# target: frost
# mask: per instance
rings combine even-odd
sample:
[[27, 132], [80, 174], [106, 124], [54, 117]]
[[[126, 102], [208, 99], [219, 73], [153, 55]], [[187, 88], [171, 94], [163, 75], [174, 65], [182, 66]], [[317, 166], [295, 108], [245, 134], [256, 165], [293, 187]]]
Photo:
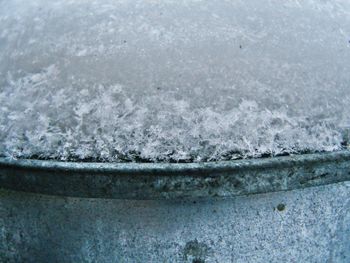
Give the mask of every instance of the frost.
[[[225, 96], [216, 97], [221, 109], [211, 106], [193, 107], [191, 98], [179, 100], [164, 92], [141, 98], [129, 97], [121, 85], [104, 86], [100, 84], [89, 87], [70, 86], [65, 88], [52, 86], [55, 78], [60, 77], [56, 66], [51, 66], [39, 73], [29, 74], [14, 81], [10, 76], [0, 96], [2, 108], [0, 116], [1, 141], [1, 154], [18, 158], [37, 158], [67, 160], [88, 160], [114, 162], [133, 161], [178, 161], [212, 161], [307, 152], [340, 150], [343, 139], [336, 116], [326, 116], [315, 118], [313, 111], [305, 111], [301, 117], [290, 111], [288, 105], [281, 104], [270, 109], [265, 105], [259, 105], [258, 101], [242, 99], [236, 106], [229, 106], [230, 102]], [[346, 109], [339, 105], [332, 105], [340, 110]], [[320, 111], [316, 115], [323, 116]]]
[[343, 1], [320, 3], [309, 0], [302, 3], [287, 1], [285, 6], [271, 3], [272, 7], [252, 0], [234, 2], [202, 1], [164, 1], [160, 3], [137, 1], [137, 6], [130, 0], [72, 1], [58, 0], [53, 4], [40, 0], [0, 1], [0, 155], [15, 158], [29, 158], [115, 162], [200, 162], [330, 151], [336, 151], [348, 146], [350, 125], [350, 54], [346, 37], [350, 32], [350, 4]]

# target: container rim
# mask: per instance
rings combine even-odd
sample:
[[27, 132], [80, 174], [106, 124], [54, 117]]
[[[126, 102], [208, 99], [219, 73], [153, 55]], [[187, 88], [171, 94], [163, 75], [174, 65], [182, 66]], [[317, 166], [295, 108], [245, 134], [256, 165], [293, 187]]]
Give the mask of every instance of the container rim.
[[146, 199], [164, 199], [196, 197], [221, 197], [289, 190], [340, 182], [350, 180], [350, 150], [344, 150], [333, 152], [295, 155], [266, 158], [199, 163], [106, 163], [64, 162], [60, 161], [0, 158], [0, 188], [36, 193], [69, 196], [99, 198]]
[[49, 160], [27, 159], [18, 159], [11, 157], [0, 157], [0, 167], [5, 166], [28, 169], [53, 170], [91, 172], [124, 172], [122, 173], [129, 172], [131, 173], [138, 172], [152, 173], [157, 172], [177, 172], [203, 170], [239, 169], [256, 168], [265, 168], [277, 166], [287, 166], [311, 162], [327, 162], [344, 158], [350, 158], [350, 150], [340, 150], [342, 151], [303, 154], [293, 154], [286, 156], [267, 157], [219, 161], [180, 163], [172, 163], [156, 162], [152, 163], [138, 162], [113, 163], [103, 162], [79, 162], [69, 161]]

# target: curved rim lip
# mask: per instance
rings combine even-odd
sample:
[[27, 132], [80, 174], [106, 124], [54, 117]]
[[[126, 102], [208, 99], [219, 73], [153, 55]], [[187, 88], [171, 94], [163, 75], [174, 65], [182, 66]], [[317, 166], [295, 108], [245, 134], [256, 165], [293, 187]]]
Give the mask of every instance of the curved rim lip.
[[197, 163], [107, 163], [85, 162], [68, 162], [52, 160], [18, 159], [6, 157], [0, 157], [0, 166], [3, 166], [26, 169], [33, 169], [62, 171], [103, 173], [107, 172], [140, 173], [150, 174], [160, 172], [175, 172], [177, 173], [193, 171], [214, 171], [237, 170], [262, 168], [279, 167], [281, 166], [286, 167], [308, 163], [319, 162], [330, 162], [345, 158], [350, 160], [350, 150], [339, 150], [341, 151], [293, 155], [274, 157], [235, 160]]
[[77, 197], [140, 200], [151, 200], [172, 199], [226, 197], [292, 190], [341, 182], [350, 181], [350, 149], [341, 151], [276, 157], [272, 158], [250, 159], [201, 163], [109, 163], [63, 162], [59, 161], [0, 158], [0, 188], [33, 193]]

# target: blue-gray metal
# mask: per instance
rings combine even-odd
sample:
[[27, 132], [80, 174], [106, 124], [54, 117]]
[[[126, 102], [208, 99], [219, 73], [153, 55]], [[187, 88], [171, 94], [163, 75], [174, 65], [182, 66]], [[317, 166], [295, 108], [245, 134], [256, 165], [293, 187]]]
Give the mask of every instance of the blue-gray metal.
[[100, 198], [135, 199], [167, 199], [207, 197], [225, 197], [297, 189], [328, 184], [350, 180], [350, 150], [330, 153], [310, 154], [260, 159], [240, 160], [219, 162], [174, 164], [168, 163], [84, 163], [32, 160], [16, 160], [5, 158], [0, 158], [0, 187], [13, 190], [36, 193], [78, 197]]
[[67, 263], [127, 263], [153, 262], [158, 263], [270, 263], [291, 262], [330, 263], [350, 263], [350, 182], [334, 184], [289, 191], [220, 199], [215, 198], [196, 200], [133, 200], [76, 198], [35, 194], [0, 190], [0, 262], [13, 263], [25, 262], [32, 263], [62, 262]]
[[[0, 189], [0, 262], [26, 262], [30, 263], [63, 262], [71, 263], [82, 262], [176, 262], [194, 263], [227, 262], [287, 262], [348, 263], [350, 258], [350, 151], [329, 153], [211, 163], [171, 164], [148, 164], [138, 163], [118, 164], [96, 163], [71, 163], [51, 161], [0, 159], [0, 187], [13, 190]], [[159, 199], [168, 198], [168, 200], [124, 200], [129, 199]]]

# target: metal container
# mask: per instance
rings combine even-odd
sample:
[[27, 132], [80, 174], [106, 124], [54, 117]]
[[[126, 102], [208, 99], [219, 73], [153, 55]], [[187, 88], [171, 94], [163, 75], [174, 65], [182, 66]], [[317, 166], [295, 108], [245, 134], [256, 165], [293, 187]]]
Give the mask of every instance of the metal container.
[[350, 151], [341, 152], [209, 163], [169, 164], [154, 164], [132, 163], [118, 164], [96, 163], [69, 163], [50, 161], [0, 159], [0, 185], [2, 189], [0, 197], [0, 257], [3, 262], [279, 262], [348, 262], [350, 258], [350, 183]]
[[[0, 158], [0, 262], [73, 262], [180, 262], [203, 263], [220, 262], [350, 262], [350, 151], [328, 153], [207, 163], [81, 163]], [[197, 94], [209, 92], [205, 98], [212, 104], [220, 88], [225, 97], [228, 87], [250, 88], [249, 99], [264, 95], [266, 99], [278, 89], [293, 91], [291, 106], [300, 99], [299, 104], [317, 108], [320, 104], [318, 90], [324, 102], [334, 97], [323, 93], [337, 87], [347, 90], [350, 80], [350, 2], [338, 0], [272, 1], [245, 0], [227, 1], [199, 0], [194, 1], [80, 0], [29, 0], [0, 1], [0, 89], [6, 86], [10, 94], [14, 87], [23, 95], [21, 84], [26, 83], [29, 90], [39, 85], [44, 94], [48, 89], [82, 88], [121, 85], [134, 96], [158, 95], [159, 89], [173, 96], [173, 92], [197, 100], [192, 91], [197, 89]], [[18, 122], [27, 122], [34, 129], [40, 126], [31, 123], [19, 106], [24, 101], [14, 96], [16, 103], [8, 102], [18, 114]], [[22, 131], [10, 125], [12, 140], [22, 136]], [[317, 96], [307, 101], [302, 100], [309, 87]], [[45, 101], [35, 93], [28, 101]], [[47, 110], [46, 104], [38, 110], [33, 113]], [[57, 109], [67, 106], [57, 103]], [[23, 126], [23, 133], [31, 129]], [[234, 99], [241, 100], [238, 92]], [[344, 126], [348, 125], [344, 116]], [[8, 95], [2, 97], [6, 102]]]

